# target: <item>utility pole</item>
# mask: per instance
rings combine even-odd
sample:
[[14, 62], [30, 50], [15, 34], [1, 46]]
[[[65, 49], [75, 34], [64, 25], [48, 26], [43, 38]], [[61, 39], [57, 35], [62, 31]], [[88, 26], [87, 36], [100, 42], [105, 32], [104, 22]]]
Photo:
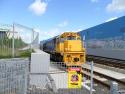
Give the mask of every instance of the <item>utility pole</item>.
[[14, 41], [16, 41], [14, 39], [15, 27], [13, 22], [13, 29], [12, 42], [12, 57], [16, 56], [15, 55], [15, 51], [13, 50], [15, 50], [14, 43], [15, 45]]

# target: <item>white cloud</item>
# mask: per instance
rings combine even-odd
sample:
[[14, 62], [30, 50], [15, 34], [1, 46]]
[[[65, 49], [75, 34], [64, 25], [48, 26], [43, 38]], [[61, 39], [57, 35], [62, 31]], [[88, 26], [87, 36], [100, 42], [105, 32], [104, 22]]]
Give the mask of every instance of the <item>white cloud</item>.
[[60, 28], [55, 28], [48, 31], [43, 31], [39, 29], [33, 29], [38, 32], [39, 32], [39, 36], [40, 40], [39, 38], [40, 42], [41, 40], [45, 40], [53, 37], [58, 35], [62, 33], [63, 32], [58, 29]]
[[119, 17], [113, 17], [109, 19], [104, 22], [108, 22], [116, 19]]
[[113, 1], [109, 4], [108, 4], [106, 8], [108, 12], [121, 12], [125, 11], [125, 0], [111, 0]]
[[66, 32], [78, 32], [83, 30], [81, 29], [75, 29], [77, 30], [65, 31]]
[[98, 2], [98, 0], [91, 0], [91, 2]]
[[63, 23], [58, 24], [59, 27], [64, 27], [68, 25], [68, 21], [64, 20], [66, 21], [61, 22]]
[[47, 31], [45, 31], [35, 28], [37, 29], [33, 29], [37, 32], [39, 32], [39, 38], [40, 42], [41, 40], [45, 40], [56, 36], [61, 34], [65, 32], [77, 32], [82, 30], [83, 29], [69, 30], [66, 31], [61, 28], [64, 27], [68, 25], [68, 21], [66, 20], [61, 23], [56, 25], [58, 26], [54, 27], [56, 28], [52, 28]]
[[44, 14], [46, 11], [47, 7], [47, 3], [46, 3], [41, 0], [35, 0], [29, 7], [30, 12], [31, 11], [35, 14], [39, 16]]
[[80, 29], [79, 29], [68, 31], [70, 30], [64, 31], [59, 29], [59, 28], [56, 28], [52, 29], [48, 31], [43, 31], [39, 29], [33, 29], [37, 32], [39, 32], [39, 40], [42, 41], [40, 40], [45, 40], [56, 36], [61, 34], [65, 32], [77, 32], [82, 30]]

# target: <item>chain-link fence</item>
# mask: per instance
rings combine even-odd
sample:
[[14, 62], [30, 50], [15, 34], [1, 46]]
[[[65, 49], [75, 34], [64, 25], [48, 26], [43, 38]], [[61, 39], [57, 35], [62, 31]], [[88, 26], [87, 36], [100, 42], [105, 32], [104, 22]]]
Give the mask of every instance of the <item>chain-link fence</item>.
[[37, 32], [32, 28], [27, 27], [16, 23], [12, 24], [14, 25], [2, 24], [0, 24], [0, 58], [9, 57], [14, 57], [27, 56], [29, 52], [33, 50], [31, 49], [35, 47], [36, 49], [38, 46], [39, 39], [38, 41], [39, 36], [38, 32]]

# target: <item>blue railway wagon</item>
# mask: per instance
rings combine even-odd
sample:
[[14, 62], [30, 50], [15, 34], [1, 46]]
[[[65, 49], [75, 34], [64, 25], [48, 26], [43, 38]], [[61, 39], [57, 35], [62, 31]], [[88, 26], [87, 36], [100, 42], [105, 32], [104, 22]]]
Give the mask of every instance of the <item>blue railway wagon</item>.
[[79, 33], [83, 39], [84, 37], [85, 39], [85, 43], [87, 51], [87, 54], [92, 55], [106, 57], [120, 59], [125, 60], [124, 55], [125, 57], [125, 16], [121, 17], [115, 20], [104, 23], [96, 26], [79, 32]]
[[53, 53], [55, 50], [55, 41], [56, 43], [55, 38], [52, 38], [46, 41], [45, 42], [44, 44], [43, 42], [43, 50], [49, 53]]

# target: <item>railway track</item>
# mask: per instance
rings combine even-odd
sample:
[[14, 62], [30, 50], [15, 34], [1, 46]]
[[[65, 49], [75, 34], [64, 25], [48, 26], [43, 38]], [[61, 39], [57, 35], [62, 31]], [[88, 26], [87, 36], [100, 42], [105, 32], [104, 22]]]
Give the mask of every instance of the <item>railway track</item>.
[[[101, 77], [94, 74], [93, 77], [94, 82], [101, 84], [107, 88], [108, 89], [110, 89], [110, 84], [109, 84], [103, 81], [108, 79], [101, 78]], [[91, 76], [90, 72], [85, 72], [85, 70], [83, 74], [85, 76], [83, 77], [89, 78], [87, 77], [91, 77]]]
[[121, 69], [125, 69], [125, 60], [121, 60], [117, 59], [104, 57], [91, 55], [87, 55], [87, 61], [94, 61], [94, 63], [100, 64], [108, 66], [117, 68]]
[[[110, 89], [110, 83], [111, 81], [115, 81], [120, 85], [124, 86], [125, 88], [125, 81], [119, 79], [109, 76], [106, 75], [98, 72], [97, 71], [93, 71], [93, 80], [98, 83], [102, 84], [104, 86], [108, 89]], [[83, 75], [86, 76], [90, 77], [91, 75], [90, 76], [91, 69], [86, 67], [82, 67], [83, 72], [84, 70]]]

